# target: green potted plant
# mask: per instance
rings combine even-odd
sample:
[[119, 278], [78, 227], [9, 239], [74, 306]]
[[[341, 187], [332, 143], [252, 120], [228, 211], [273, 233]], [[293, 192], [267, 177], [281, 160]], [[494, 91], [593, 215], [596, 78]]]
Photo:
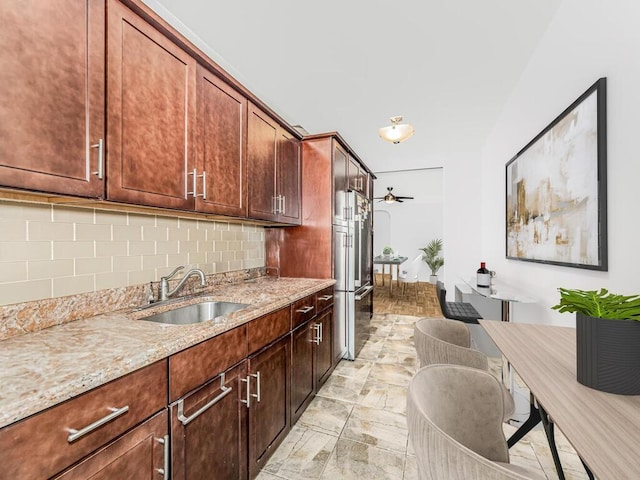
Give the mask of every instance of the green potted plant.
[[598, 291], [559, 288], [561, 302], [551, 308], [560, 312], [576, 312], [576, 322], [577, 380], [582, 384], [595, 389], [612, 393], [631, 395], [640, 395], [640, 295], [627, 296], [610, 293], [604, 287]]
[[392, 247], [387, 245], [387, 246], [384, 247], [382, 251], [382, 255], [385, 257], [389, 257], [393, 254], [393, 250]]
[[443, 243], [442, 239], [435, 238], [425, 247], [418, 250], [423, 251], [422, 258], [429, 268], [431, 272], [430, 279], [430, 283], [436, 284], [438, 280], [437, 272], [444, 264], [444, 258], [439, 255], [443, 247]]

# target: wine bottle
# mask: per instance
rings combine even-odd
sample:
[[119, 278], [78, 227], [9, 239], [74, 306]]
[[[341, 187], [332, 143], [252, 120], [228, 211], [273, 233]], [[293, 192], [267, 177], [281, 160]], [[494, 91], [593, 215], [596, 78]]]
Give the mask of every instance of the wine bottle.
[[481, 261], [480, 267], [477, 271], [477, 278], [476, 282], [478, 287], [490, 287], [490, 271], [486, 267], [486, 263]]

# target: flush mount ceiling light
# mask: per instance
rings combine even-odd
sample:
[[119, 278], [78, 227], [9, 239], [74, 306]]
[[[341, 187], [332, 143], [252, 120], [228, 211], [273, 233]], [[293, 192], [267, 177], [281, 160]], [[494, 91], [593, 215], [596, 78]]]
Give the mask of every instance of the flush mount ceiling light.
[[379, 129], [379, 136], [386, 141], [395, 144], [397, 144], [406, 140], [414, 134], [414, 127], [409, 124], [403, 124], [399, 123], [403, 120], [403, 116], [395, 116], [390, 118], [391, 125]]

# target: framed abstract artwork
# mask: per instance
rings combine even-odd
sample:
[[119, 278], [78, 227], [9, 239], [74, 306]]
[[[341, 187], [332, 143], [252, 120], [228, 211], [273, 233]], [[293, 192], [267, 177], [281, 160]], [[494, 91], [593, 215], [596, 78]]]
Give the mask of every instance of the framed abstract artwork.
[[606, 112], [606, 78], [601, 78], [564, 111], [506, 164], [506, 258], [511, 259], [604, 271], [608, 269], [607, 249]]

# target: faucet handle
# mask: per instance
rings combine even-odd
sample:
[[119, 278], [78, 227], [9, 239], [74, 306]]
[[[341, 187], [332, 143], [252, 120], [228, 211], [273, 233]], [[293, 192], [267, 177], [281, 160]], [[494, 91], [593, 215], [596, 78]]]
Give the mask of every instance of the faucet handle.
[[181, 270], [184, 269], [184, 266], [179, 266], [173, 270], [169, 275], [161, 277], [162, 278], [166, 280], [169, 280]]

